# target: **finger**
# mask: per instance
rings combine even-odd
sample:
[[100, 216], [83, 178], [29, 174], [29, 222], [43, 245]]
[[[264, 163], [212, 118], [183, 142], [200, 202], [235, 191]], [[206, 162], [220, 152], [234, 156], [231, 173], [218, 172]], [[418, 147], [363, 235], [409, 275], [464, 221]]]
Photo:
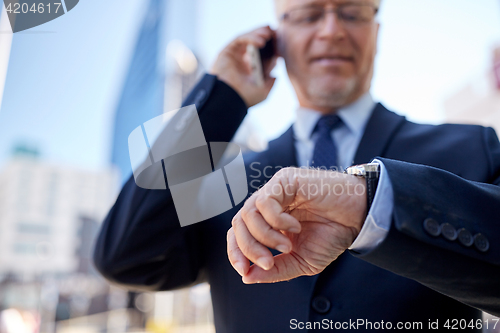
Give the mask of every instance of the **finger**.
[[248, 33], [249, 34], [255, 34], [263, 37], [267, 40], [268, 40], [273, 37], [275, 33], [274, 32], [269, 26], [265, 26], [256, 29]]
[[263, 270], [262, 268], [255, 265], [251, 266], [247, 274], [243, 276], [242, 280], [245, 284], [264, 283], [271, 283], [285, 281], [304, 275], [308, 275], [302, 269], [301, 271], [296, 258], [291, 254], [281, 254], [274, 257], [274, 266], [268, 270]]
[[264, 47], [268, 40], [273, 37], [274, 32], [267, 25], [266, 27], [262, 27], [255, 30], [249, 33], [242, 35], [238, 37], [231, 43], [230, 42], [229, 48], [235, 51], [243, 52], [248, 44], [251, 44], [259, 48]]
[[265, 26], [238, 37], [228, 44], [224, 51], [230, 53], [238, 54], [240, 55], [245, 53], [247, 45], [251, 44], [259, 48], [263, 47], [268, 40], [272, 37], [274, 33], [269, 26]]
[[301, 229], [301, 225], [298, 220], [289, 214], [284, 212], [283, 208], [279, 202], [275, 199], [264, 195], [259, 195], [256, 199], [255, 205], [258, 210], [267, 223], [273, 228], [279, 230], [288, 231], [294, 233], [299, 233]]
[[251, 44], [252, 45], [256, 46], [257, 48], [261, 48], [265, 45], [266, 41], [267, 40], [263, 37], [258, 35], [244, 35], [237, 38], [227, 46], [227, 51], [230, 52], [238, 54], [242, 54], [246, 52], [247, 45]]
[[233, 228], [237, 244], [244, 256], [259, 266], [266, 270], [271, 268], [274, 264], [272, 253], [263, 245], [258, 242], [250, 233], [245, 224], [243, 220], [238, 213], [233, 219]]
[[244, 207], [241, 212], [241, 216], [250, 233], [257, 241], [266, 246], [287, 253], [291, 251], [292, 245], [290, 239], [280, 232], [272, 228], [265, 220], [253, 204], [249, 207]]
[[229, 260], [234, 269], [243, 277], [248, 271], [249, 267], [249, 261], [243, 254], [239, 248], [236, 240], [233, 228], [229, 228], [227, 235], [227, 251]]

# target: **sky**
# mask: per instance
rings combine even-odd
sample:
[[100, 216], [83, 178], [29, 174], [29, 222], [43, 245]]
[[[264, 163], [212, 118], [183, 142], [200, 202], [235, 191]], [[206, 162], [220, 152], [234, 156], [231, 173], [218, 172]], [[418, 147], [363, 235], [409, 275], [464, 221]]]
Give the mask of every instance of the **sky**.
[[[14, 143], [24, 142], [39, 147], [44, 158], [54, 162], [76, 166], [87, 169], [99, 169], [109, 165], [113, 117], [137, 33], [147, 2], [143, 0], [82, 0], [73, 10], [60, 18], [35, 28], [14, 35], [3, 100], [0, 110], [0, 166], [6, 162]], [[491, 65], [492, 47], [500, 44], [500, 0], [383, 0], [379, 18], [381, 24], [372, 93], [375, 100], [414, 121], [436, 123], [444, 121], [443, 107], [444, 101], [473, 79], [485, 73]], [[199, 0], [197, 5], [187, 23], [195, 42], [189, 41], [205, 68], [209, 68], [222, 48], [239, 34], [263, 25], [276, 26], [272, 0], [235, 1], [219, 0]], [[297, 102], [287, 77], [283, 62], [279, 62], [273, 74], [278, 78], [268, 99], [250, 110], [247, 119], [268, 139], [278, 136], [292, 123]], [[167, 17], [170, 29], [179, 16]]]

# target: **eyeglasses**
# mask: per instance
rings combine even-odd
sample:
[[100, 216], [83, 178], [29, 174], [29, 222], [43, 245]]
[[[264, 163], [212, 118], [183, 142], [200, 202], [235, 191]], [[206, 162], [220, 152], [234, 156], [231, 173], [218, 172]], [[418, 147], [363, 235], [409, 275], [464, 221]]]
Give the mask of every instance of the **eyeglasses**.
[[331, 12], [335, 13], [338, 20], [343, 23], [345, 28], [354, 28], [362, 26], [373, 21], [375, 16], [378, 12], [378, 8], [371, 4], [361, 4], [347, 3], [338, 5], [336, 8], [328, 9], [320, 5], [312, 5], [293, 9], [283, 14], [280, 19], [289, 23], [294, 26], [306, 28], [315, 27], [324, 20], [326, 13]]

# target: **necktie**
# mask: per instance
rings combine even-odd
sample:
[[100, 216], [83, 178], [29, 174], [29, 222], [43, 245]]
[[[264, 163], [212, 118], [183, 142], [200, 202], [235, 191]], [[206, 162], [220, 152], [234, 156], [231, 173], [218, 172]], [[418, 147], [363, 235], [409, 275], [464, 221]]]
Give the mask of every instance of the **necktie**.
[[318, 121], [313, 132], [313, 133], [317, 133], [317, 138], [314, 149], [311, 166], [324, 169], [331, 169], [339, 171], [339, 167], [337, 164], [337, 150], [331, 135], [331, 131], [342, 123], [341, 119], [337, 115], [333, 114], [334, 115], [323, 115]]

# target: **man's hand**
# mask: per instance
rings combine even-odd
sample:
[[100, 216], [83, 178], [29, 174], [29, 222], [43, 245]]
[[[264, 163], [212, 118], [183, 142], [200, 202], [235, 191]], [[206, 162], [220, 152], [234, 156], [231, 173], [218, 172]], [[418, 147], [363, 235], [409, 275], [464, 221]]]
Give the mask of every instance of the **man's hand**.
[[250, 62], [246, 53], [247, 47], [250, 44], [260, 48], [264, 47], [267, 41], [273, 37], [274, 33], [269, 27], [263, 27], [238, 37], [222, 50], [212, 68], [210, 73], [217, 76], [219, 80], [223, 81], [235, 90], [242, 98], [248, 108], [263, 101], [268, 95], [275, 81], [270, 75], [271, 70], [273, 69], [276, 63], [277, 56], [264, 64], [263, 73], [264, 71], [264, 84], [261, 88], [257, 85], [252, 76]]
[[[351, 245], [361, 229], [367, 214], [366, 183], [364, 179], [332, 171], [313, 169], [284, 168], [280, 170], [269, 182], [247, 200], [242, 208], [234, 217], [227, 235], [228, 257], [233, 266], [243, 278], [243, 283], [258, 283], [283, 281], [305, 275], [316, 275], [322, 271]], [[283, 253], [274, 257], [267, 247], [276, 249]], [[255, 264], [250, 267], [249, 259]]]

